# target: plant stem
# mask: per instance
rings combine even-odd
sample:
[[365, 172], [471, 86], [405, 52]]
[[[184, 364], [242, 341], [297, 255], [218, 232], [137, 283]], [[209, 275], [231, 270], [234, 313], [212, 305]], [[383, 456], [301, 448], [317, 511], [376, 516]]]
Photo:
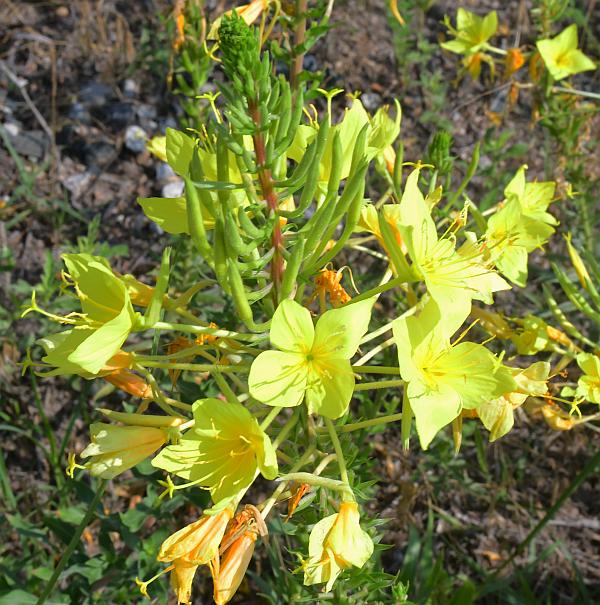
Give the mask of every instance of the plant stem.
[[268, 428], [273, 421], [281, 410], [281, 407], [274, 407], [267, 415], [264, 419], [262, 423], [261, 422], [260, 427], [264, 432]]
[[600, 94], [587, 91], [584, 91], [576, 89], [568, 88], [557, 86], [553, 86], [552, 89], [553, 92], [559, 92], [576, 95], [593, 99], [600, 100]]
[[392, 289], [407, 281], [401, 277], [397, 277], [385, 283], [375, 287], [355, 297], [346, 304], [346, 306], [362, 301], [384, 292]]
[[[296, 16], [298, 20], [296, 24], [294, 35], [294, 48], [304, 43], [306, 32], [306, 16], [308, 1], [306, 0], [296, 0]], [[299, 83], [299, 75], [302, 73], [304, 53], [295, 54], [294, 50], [294, 58], [291, 67], [290, 77], [292, 89], [297, 90]]]
[[413, 413], [407, 393], [407, 387], [404, 388], [403, 398], [401, 432], [401, 437], [404, 450], [408, 452], [410, 435], [412, 424]]
[[402, 412], [394, 414], [383, 416], [353, 423], [347, 424], [337, 429], [342, 433], [346, 433], [362, 429], [398, 421], [402, 419]]
[[399, 375], [400, 371], [398, 367], [390, 366], [357, 366], [353, 365], [352, 370], [357, 373], [385, 374]]
[[397, 380], [390, 380], [374, 382], [360, 383], [355, 386], [354, 391], [359, 391], [375, 389], [392, 388], [392, 387], [403, 386], [406, 381], [399, 379]]
[[360, 342], [360, 344], [364, 344], [391, 330], [393, 326], [393, 321], [391, 321], [364, 336]]
[[101, 499], [106, 484], [106, 480], [99, 480], [96, 493], [83, 518], [73, 534], [73, 536], [45, 588], [35, 605], [43, 605], [53, 589], [59, 577], [77, 546], [81, 538], [83, 532], [90, 522]]
[[273, 442], [273, 446], [275, 450], [280, 446], [287, 437], [288, 434], [298, 421], [300, 413], [300, 408], [297, 408], [294, 412], [292, 416], [283, 427]]
[[334, 447], [340, 472], [340, 477], [342, 481], [349, 486], [349, 480], [346, 465], [341, 446], [336, 430], [336, 427], [330, 419], [325, 417], [324, 420]]
[[153, 368], [176, 369], [200, 372], [220, 373], [219, 374], [238, 372], [243, 373], [248, 373], [250, 369], [250, 365], [228, 365], [206, 364], [199, 364], [179, 362], [174, 363], [148, 360], [144, 360], [144, 358], [136, 356], [136, 361], [142, 365]]
[[[288, 485], [288, 481], [283, 481], [274, 491], [270, 498], [265, 501], [262, 506], [259, 506], [263, 519], [267, 519], [266, 518], [277, 501], [279, 497], [284, 491]], [[315, 447], [311, 446], [301, 457], [290, 470], [291, 473], [295, 473], [306, 464], [308, 463], [314, 454]]]
[[234, 332], [231, 331], [196, 325], [174, 323], [161, 321], [154, 324], [153, 328], [157, 330], [171, 330], [196, 334], [208, 334], [220, 338], [229, 338], [241, 340], [254, 341], [262, 340], [268, 335], [264, 334], [250, 334]]

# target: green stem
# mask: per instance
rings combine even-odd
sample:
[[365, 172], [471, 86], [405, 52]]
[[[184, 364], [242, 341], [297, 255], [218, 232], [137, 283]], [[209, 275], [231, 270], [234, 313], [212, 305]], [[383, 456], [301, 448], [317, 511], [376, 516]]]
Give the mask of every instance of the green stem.
[[400, 375], [400, 371], [398, 367], [390, 366], [357, 366], [353, 365], [352, 370], [356, 373], [386, 374]]
[[266, 334], [250, 334], [234, 332], [231, 331], [196, 325], [174, 323], [161, 321], [154, 324], [153, 328], [157, 330], [171, 330], [196, 334], [208, 334], [220, 338], [227, 338], [250, 341], [257, 341], [265, 339], [268, 335]]
[[268, 428], [273, 421], [281, 410], [281, 407], [275, 407], [271, 409], [271, 410], [260, 425], [260, 427], [264, 432]]
[[78, 545], [82, 534], [92, 518], [99, 503], [106, 484], [106, 480], [99, 480], [96, 493], [83, 518], [74, 533], [54, 572], [37, 602], [36, 605], [43, 605], [53, 589], [60, 575], [64, 569], [74, 551]]
[[351, 299], [345, 306], [348, 306], [353, 304], [370, 298], [392, 289], [407, 281], [401, 277], [397, 277], [385, 283], [375, 287]]
[[228, 402], [233, 403], [240, 403], [235, 393], [226, 381], [225, 377], [218, 372], [212, 373], [212, 375], [223, 394], [226, 398]]
[[413, 414], [409, 399], [407, 393], [407, 388], [405, 387], [403, 395], [403, 399], [401, 431], [401, 438], [404, 450], [407, 451], [409, 448], [409, 443]]
[[391, 330], [393, 326], [393, 320], [380, 327], [373, 331], [367, 334], [361, 339], [360, 344], [364, 344], [374, 339]]
[[589, 98], [600, 100], [600, 94], [591, 92], [557, 86], [553, 86], [552, 89], [553, 92], [559, 92], [576, 95]]
[[349, 479], [340, 441], [336, 431], [336, 427], [330, 419], [325, 417], [324, 420], [334, 447], [340, 472], [340, 477], [342, 481], [349, 486]]
[[144, 360], [144, 357], [136, 356], [135, 360], [142, 365], [153, 368], [176, 369], [200, 372], [221, 373], [219, 374], [236, 372], [247, 373], [251, 370], [249, 365], [233, 365], [211, 364], [199, 364], [179, 362], [174, 363], [157, 361]]
[[288, 434], [298, 421], [300, 414], [300, 408], [297, 408], [294, 412], [292, 416], [283, 427], [273, 442], [273, 446], [276, 451], [281, 444], [286, 439]]
[[402, 419], [402, 413], [398, 413], [365, 420], [347, 424], [339, 428], [339, 432], [344, 433], [353, 432], [353, 431], [398, 421]]
[[[274, 491], [270, 498], [265, 501], [262, 506], [259, 506], [263, 519], [267, 519], [266, 518], [277, 501], [288, 485], [288, 481], [282, 481], [278, 487]], [[295, 473], [306, 464], [307, 464], [314, 455], [315, 447], [314, 445], [308, 448], [297, 462], [290, 470], [291, 473]]]
[[282, 481], [295, 481], [301, 483], [307, 483], [316, 487], [320, 487], [331, 490], [341, 492], [353, 499], [354, 497], [350, 487], [345, 482], [329, 478], [321, 477], [312, 473], [300, 472], [282, 475], [279, 480]]
[[399, 379], [397, 380], [390, 380], [374, 382], [360, 383], [354, 386], [354, 391], [359, 391], [375, 389], [392, 388], [392, 387], [403, 386], [406, 381]]

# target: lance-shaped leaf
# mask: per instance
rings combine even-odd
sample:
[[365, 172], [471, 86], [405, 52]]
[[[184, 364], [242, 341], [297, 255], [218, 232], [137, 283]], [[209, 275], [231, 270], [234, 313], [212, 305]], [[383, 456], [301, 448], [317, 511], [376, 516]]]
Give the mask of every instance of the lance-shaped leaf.
[[443, 315], [435, 300], [429, 300], [420, 312], [398, 318], [393, 324], [393, 332], [397, 347], [401, 376], [406, 382], [407, 396], [416, 420], [416, 426], [422, 447], [426, 449], [437, 432], [457, 417], [463, 408], [470, 409], [512, 390], [516, 385], [509, 371], [501, 365], [494, 355], [483, 346], [475, 343], [463, 342], [454, 345], [450, 344], [450, 337], [466, 319], [468, 312], [457, 313], [444, 307]]
[[374, 298], [327, 311], [319, 319], [315, 329], [308, 309], [287, 298], [278, 307], [273, 317], [270, 336], [272, 345], [278, 349], [261, 353], [252, 364], [249, 377], [250, 394], [261, 402], [274, 406], [290, 407], [300, 405], [305, 398], [310, 413], [316, 413], [331, 418], [337, 418], [345, 412], [350, 402], [355, 382], [350, 362], [358, 347], [360, 340], [367, 330]]
[[215, 399], [202, 399], [193, 404], [194, 421], [194, 429], [187, 432], [176, 445], [171, 445], [163, 449], [152, 461], [152, 465], [209, 489], [215, 502], [236, 496], [242, 490], [246, 489], [254, 480], [257, 470], [267, 479], [272, 480], [277, 476], [278, 469], [275, 451], [267, 435], [259, 426], [255, 418], [242, 405], [235, 403], [228, 403]]

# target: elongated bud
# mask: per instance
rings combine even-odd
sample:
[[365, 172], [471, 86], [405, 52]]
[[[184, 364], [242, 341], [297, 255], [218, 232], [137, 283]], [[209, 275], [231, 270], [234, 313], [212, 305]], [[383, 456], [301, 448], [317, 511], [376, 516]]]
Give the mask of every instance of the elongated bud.
[[251, 530], [246, 530], [229, 548], [225, 553], [220, 563], [220, 568], [214, 571], [211, 566], [211, 572], [213, 573], [214, 591], [213, 597], [216, 605], [223, 605], [229, 602], [238, 589], [243, 579], [254, 552], [255, 544], [257, 537], [256, 531]]
[[574, 269], [583, 288], [587, 289], [589, 288], [588, 284], [591, 280], [590, 276], [584, 263], [581, 257], [571, 242], [571, 234], [566, 234], [565, 239], [570, 259]]
[[104, 376], [105, 380], [119, 389], [131, 395], [144, 399], [148, 399], [152, 397], [152, 388], [145, 380], [136, 374], [127, 370], [119, 369], [112, 373]]

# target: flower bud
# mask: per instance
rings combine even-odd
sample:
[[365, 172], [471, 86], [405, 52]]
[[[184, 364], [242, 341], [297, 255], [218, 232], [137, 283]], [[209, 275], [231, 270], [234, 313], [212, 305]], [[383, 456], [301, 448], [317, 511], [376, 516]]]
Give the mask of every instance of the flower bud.
[[166, 442], [168, 433], [165, 429], [142, 426], [118, 426], [101, 423], [95, 423], [90, 426], [91, 443], [81, 452], [81, 457], [92, 457], [86, 466], [93, 475], [106, 479], [111, 479], [126, 470], [132, 468], [152, 454]]
[[247, 529], [240, 537], [236, 539], [226, 551], [220, 563], [220, 567], [216, 569], [211, 565], [211, 572], [213, 573], [214, 591], [213, 597], [216, 605], [223, 605], [230, 601], [235, 594], [243, 579], [254, 551], [257, 534], [254, 530]]

